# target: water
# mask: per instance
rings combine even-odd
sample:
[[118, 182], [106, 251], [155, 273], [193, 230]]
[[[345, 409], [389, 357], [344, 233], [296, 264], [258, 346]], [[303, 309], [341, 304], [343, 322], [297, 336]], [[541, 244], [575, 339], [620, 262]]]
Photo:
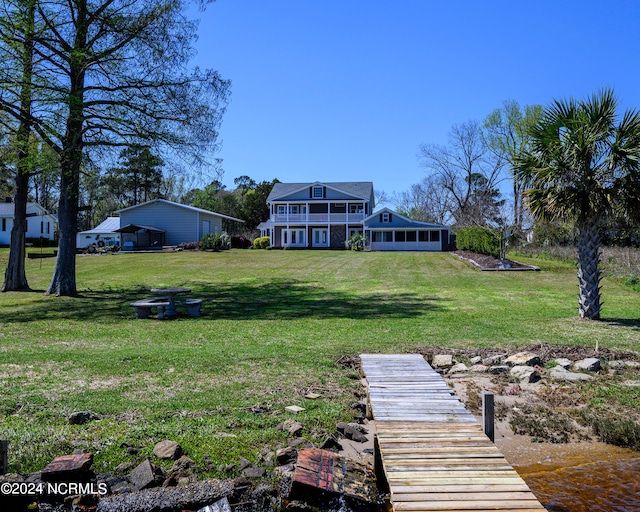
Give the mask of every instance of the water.
[[548, 510], [558, 512], [623, 512], [640, 511], [640, 458], [633, 460], [626, 460], [607, 462], [595, 462], [548, 471], [544, 471], [522, 475], [533, 492]]
[[567, 445], [557, 445], [532, 443], [528, 440], [517, 440], [509, 439], [496, 442], [507, 458], [529, 486], [539, 500], [549, 511], [558, 512], [640, 512], [640, 453], [596, 442], [589, 442]]

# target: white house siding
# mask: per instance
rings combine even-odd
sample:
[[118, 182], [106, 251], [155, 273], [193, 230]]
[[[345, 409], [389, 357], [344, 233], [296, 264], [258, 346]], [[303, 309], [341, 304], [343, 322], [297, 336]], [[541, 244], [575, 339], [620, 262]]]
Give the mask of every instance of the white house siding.
[[[55, 235], [55, 219], [49, 215], [37, 215], [32, 217], [27, 217], [27, 227], [26, 238], [43, 238], [53, 240]], [[0, 245], [10, 245], [11, 232], [13, 225], [13, 210], [11, 213], [0, 217]], [[29, 206], [27, 210], [28, 214], [34, 213], [38, 214], [42, 212]]]
[[78, 233], [76, 237], [76, 248], [86, 248], [91, 245], [103, 242], [106, 247], [112, 247], [110, 246], [120, 245], [120, 233], [91, 233], [86, 232], [82, 233]]
[[222, 219], [214, 215], [204, 213], [162, 202], [153, 202], [127, 211], [121, 211], [121, 227], [131, 224], [150, 226], [165, 231], [165, 244], [170, 245], [179, 245], [180, 243], [198, 241], [202, 238], [203, 220], [209, 220], [211, 233], [220, 233], [222, 229]]

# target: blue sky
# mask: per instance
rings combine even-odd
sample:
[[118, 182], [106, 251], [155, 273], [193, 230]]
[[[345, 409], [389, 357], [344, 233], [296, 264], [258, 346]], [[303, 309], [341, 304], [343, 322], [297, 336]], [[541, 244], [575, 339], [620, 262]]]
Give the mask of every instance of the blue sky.
[[310, 181], [373, 181], [375, 189], [391, 194], [407, 190], [426, 175], [416, 156], [421, 143], [445, 144], [451, 126], [473, 119], [480, 120], [510, 98], [522, 104], [547, 104], [555, 98], [582, 98], [604, 87], [613, 87], [623, 107], [640, 107], [640, 2], [633, 0], [478, 1], [378, 0], [219, 0], [194, 15], [201, 20], [195, 65], [215, 69], [232, 81], [232, 97], [220, 129], [225, 186], [234, 189], [233, 178], [246, 174], [258, 181], [276, 179], [287, 182]]

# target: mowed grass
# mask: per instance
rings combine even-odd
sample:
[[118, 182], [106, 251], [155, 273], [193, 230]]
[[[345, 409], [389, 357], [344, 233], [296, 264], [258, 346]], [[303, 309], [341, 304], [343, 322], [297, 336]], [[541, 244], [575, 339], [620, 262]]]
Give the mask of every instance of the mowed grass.
[[[360, 253], [341, 251], [231, 251], [216, 253], [125, 254], [77, 257], [77, 282], [81, 298], [45, 297], [55, 260], [27, 260], [27, 274], [32, 292], [0, 294], [0, 439], [10, 440], [10, 472], [38, 471], [54, 457], [80, 448], [93, 451], [96, 471], [110, 471], [123, 461], [137, 462], [150, 454], [154, 443], [166, 438], [178, 441], [199, 466], [201, 474], [218, 475], [217, 465], [237, 462], [240, 456], [258, 463], [261, 450], [286, 442], [286, 434], [273, 428], [293, 414], [284, 412], [286, 405], [299, 405], [306, 409], [294, 417], [305, 425], [305, 440], [317, 443], [334, 430], [335, 423], [352, 418], [351, 404], [360, 388], [357, 373], [338, 364], [342, 356], [369, 352], [398, 353], [425, 346], [466, 347], [509, 347], [542, 344], [587, 345], [634, 351], [640, 350], [640, 294], [611, 279], [604, 282], [604, 322], [587, 322], [577, 319], [577, 279], [572, 265], [543, 260], [541, 272], [481, 272], [447, 253]], [[204, 316], [163, 321], [135, 319], [131, 301], [151, 296], [149, 289], [164, 286], [192, 288], [190, 296], [204, 298]], [[103, 419], [82, 425], [68, 425], [68, 414], [85, 409], [101, 415]], [[8, 250], [0, 250], [0, 267], [5, 268]], [[311, 391], [321, 394], [318, 400], [305, 400], [304, 395]], [[128, 445], [140, 449], [136, 455], [127, 454]], [[214, 470], [205, 465], [205, 455], [213, 462]]]

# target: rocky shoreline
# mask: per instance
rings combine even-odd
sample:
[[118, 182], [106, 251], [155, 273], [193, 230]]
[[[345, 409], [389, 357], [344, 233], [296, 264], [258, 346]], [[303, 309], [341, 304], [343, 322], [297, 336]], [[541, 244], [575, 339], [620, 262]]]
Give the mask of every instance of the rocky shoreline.
[[[379, 510], [386, 497], [376, 489], [373, 441], [376, 423], [365, 418], [364, 387], [353, 406], [353, 423], [339, 423], [319, 446], [308, 442], [303, 435], [307, 427], [292, 417], [274, 427], [287, 433], [288, 443], [264, 448], [254, 463], [242, 458], [235, 464], [220, 466], [205, 457], [206, 469], [229, 474], [229, 478], [198, 480], [202, 469], [174, 441], [164, 440], [154, 445], [153, 456], [136, 463], [123, 463], [111, 472], [96, 475], [91, 469], [92, 454], [80, 452], [57, 458], [40, 472], [28, 475], [9, 474], [0, 476], [0, 484], [10, 483], [17, 490], [33, 490], [31, 494], [2, 495], [12, 510], [35, 510], [51, 512], [136, 512], [157, 511], [172, 512], [289, 511], [331, 509], [333, 499], [336, 511], [345, 499], [350, 500], [350, 510]], [[497, 349], [452, 349], [425, 347], [417, 350], [448, 383], [474, 414], [481, 415], [482, 392], [494, 393], [495, 400], [496, 432], [508, 432], [529, 442], [578, 443], [604, 437], [588, 421], [594, 405], [593, 389], [609, 386], [640, 386], [640, 354], [578, 347], [535, 346], [509, 351]], [[336, 467], [348, 468], [339, 477], [343, 485], [325, 490], [311, 487], [300, 467], [312, 467], [314, 456], [340, 460]], [[598, 414], [629, 420], [635, 425], [636, 451], [640, 445], [640, 412], [635, 408], [603, 403]], [[43, 487], [61, 482], [80, 482], [90, 487], [68, 490], [66, 494], [42, 492]], [[100, 417], [86, 410], [69, 416], [70, 424], [97, 421]], [[359, 371], [359, 358], [345, 355], [338, 364]], [[603, 439], [623, 446], [633, 439]], [[170, 470], [162, 470], [159, 461], [174, 461]], [[122, 446], [134, 455], [138, 448]]]

